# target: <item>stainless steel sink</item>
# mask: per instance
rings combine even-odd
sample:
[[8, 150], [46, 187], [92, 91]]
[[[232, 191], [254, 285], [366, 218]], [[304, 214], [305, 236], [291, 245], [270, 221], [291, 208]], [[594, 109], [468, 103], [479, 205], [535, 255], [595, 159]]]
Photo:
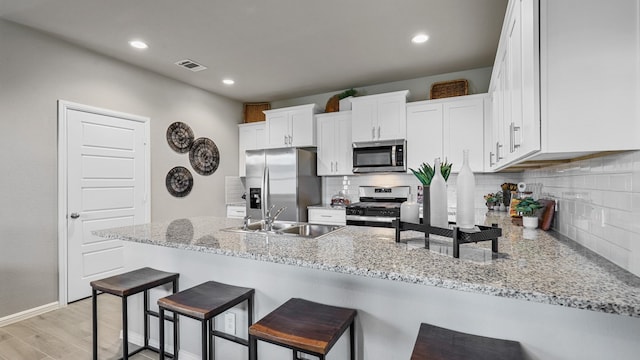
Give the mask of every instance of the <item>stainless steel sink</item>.
[[265, 223], [262, 221], [259, 222], [251, 223], [246, 228], [241, 226], [222, 229], [223, 231], [247, 233], [254, 233], [273, 234], [295, 236], [310, 238], [317, 238], [343, 228], [344, 226], [318, 224], [301, 223], [277, 221], [272, 224], [272, 230], [268, 232], [265, 228]]

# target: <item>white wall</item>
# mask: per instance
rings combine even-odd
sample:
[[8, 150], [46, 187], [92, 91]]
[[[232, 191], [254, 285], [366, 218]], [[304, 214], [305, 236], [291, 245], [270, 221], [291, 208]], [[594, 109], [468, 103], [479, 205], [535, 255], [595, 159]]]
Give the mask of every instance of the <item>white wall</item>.
[[537, 170], [529, 170], [524, 173], [524, 180], [529, 184], [542, 184], [541, 193], [557, 199], [559, 205], [554, 224], [554, 229], [636, 275], [640, 276], [640, 151], [636, 151], [586, 160]]
[[[57, 103], [59, 99], [150, 117], [151, 137], [151, 185], [152, 221], [200, 215], [224, 215], [224, 176], [237, 174], [237, 123], [242, 122], [242, 104], [74, 46], [31, 29], [0, 20], [0, 153], [3, 171], [0, 205], [0, 318], [12, 314], [56, 301], [58, 297], [57, 280]], [[183, 121], [191, 126], [196, 137], [210, 137], [217, 145], [221, 155], [221, 165], [213, 175], [204, 178], [193, 171], [195, 185], [190, 195], [180, 199], [169, 196], [164, 184], [166, 172], [178, 164], [191, 169], [187, 155], [173, 152], [166, 143], [165, 134], [168, 125], [176, 121]]]
[[[429, 99], [430, 86], [435, 82], [452, 80], [464, 78], [468, 80], [469, 84], [469, 94], [473, 94], [486, 93], [488, 90], [492, 67], [481, 68], [419, 78], [407, 80], [386, 83], [356, 88], [359, 92], [358, 96], [370, 95], [403, 90], [409, 90], [410, 93], [408, 97], [409, 102], [425, 100]], [[343, 91], [344, 90], [337, 90], [332, 92], [272, 102], [271, 104], [273, 109], [291, 106], [313, 103], [317, 104], [320, 108], [324, 109], [330, 97]]]

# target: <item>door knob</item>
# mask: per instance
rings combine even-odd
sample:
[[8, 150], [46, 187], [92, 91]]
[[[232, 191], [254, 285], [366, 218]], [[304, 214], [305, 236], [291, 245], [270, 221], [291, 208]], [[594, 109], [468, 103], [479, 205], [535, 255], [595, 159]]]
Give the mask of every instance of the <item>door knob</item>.
[[71, 213], [70, 216], [72, 219], [76, 219], [80, 217], [79, 213], [73, 212], [75, 213]]

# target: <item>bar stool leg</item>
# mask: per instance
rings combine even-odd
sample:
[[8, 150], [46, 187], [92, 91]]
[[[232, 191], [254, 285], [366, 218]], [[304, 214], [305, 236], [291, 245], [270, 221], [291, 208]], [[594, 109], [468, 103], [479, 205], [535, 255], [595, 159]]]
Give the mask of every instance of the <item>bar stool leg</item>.
[[355, 321], [353, 321], [350, 325], [350, 358], [351, 360], [355, 360]]
[[122, 360], [128, 360], [128, 321], [127, 300], [127, 296], [123, 296], [122, 299], [122, 316], [123, 336], [123, 340], [122, 344], [123, 350], [123, 355]]
[[144, 347], [147, 348], [149, 347], [149, 317], [148, 312], [149, 314], [149, 301], [148, 290], [145, 290], [144, 293], [143, 297], [144, 305], [144, 321], [143, 319], [144, 327]]
[[208, 326], [207, 321], [202, 321], [201, 323], [202, 351], [202, 360], [207, 360], [208, 348], [208, 339], [209, 335], [207, 331]]
[[[164, 325], [164, 309], [161, 307], [159, 307], [159, 312], [158, 310], [159, 318], [159, 360], [164, 360], [165, 358], [165, 346]], [[176, 355], [174, 350], [174, 359], [177, 359]], [[176, 344], [175, 346], [174, 344], [174, 349], [175, 349]]]
[[252, 335], [249, 335], [249, 360], [257, 360], [257, 348], [258, 346], [256, 337]]
[[[174, 346], [173, 359], [176, 360], [178, 359], [179, 344], [180, 344], [179, 340], [178, 319], [179, 317], [177, 313], [173, 313], [173, 336]], [[172, 289], [174, 294], [178, 292], [178, 279], [176, 278], [173, 282], [173, 289]], [[164, 321], [164, 317], [161, 317], [162, 321]]]
[[[247, 301], [248, 307], [248, 320], [247, 329], [249, 329], [253, 323], [254, 319], [254, 296], [255, 295], [251, 294]], [[257, 344], [256, 346], [252, 346], [251, 341], [251, 336], [249, 336], [248, 357], [249, 360], [253, 359], [252, 358], [252, 348], [254, 348], [257, 352]]]
[[209, 360], [214, 360], [215, 348], [215, 337], [213, 336], [213, 332], [215, 329], [214, 318], [208, 320], [209, 327], [208, 338], [209, 342], [210, 340], [209, 351]]
[[92, 289], [92, 327], [93, 333], [92, 344], [93, 360], [98, 360], [98, 345], [97, 343], [98, 339], [97, 332], [98, 328], [97, 321], [97, 291], [94, 289]]

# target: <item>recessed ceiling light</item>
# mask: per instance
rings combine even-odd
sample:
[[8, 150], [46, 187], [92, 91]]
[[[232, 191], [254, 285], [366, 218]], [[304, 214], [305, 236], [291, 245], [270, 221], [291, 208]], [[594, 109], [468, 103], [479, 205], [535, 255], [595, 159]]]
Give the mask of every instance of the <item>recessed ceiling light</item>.
[[232, 85], [236, 82], [234, 80], [230, 79], [223, 79], [222, 82], [227, 85]]
[[415, 44], [420, 44], [425, 42], [429, 39], [428, 35], [424, 34], [418, 34], [413, 37], [411, 41]]
[[131, 46], [138, 49], [147, 49], [148, 47], [148, 46], [145, 42], [138, 40], [131, 40], [133, 41], [129, 41], [130, 46]]

